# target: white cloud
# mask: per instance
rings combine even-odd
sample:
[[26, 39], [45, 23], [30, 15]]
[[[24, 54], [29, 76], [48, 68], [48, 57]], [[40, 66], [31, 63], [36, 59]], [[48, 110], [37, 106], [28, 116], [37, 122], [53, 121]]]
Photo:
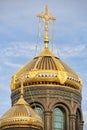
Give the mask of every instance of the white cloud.
[[6, 65], [14, 68], [19, 68], [23, 65], [17, 64], [10, 62], [6, 61], [8, 62], [3, 63]]
[[64, 58], [77, 57], [82, 57], [87, 56], [86, 46], [87, 46], [86, 44], [77, 44], [79, 45], [74, 45], [62, 46], [64, 47], [60, 49], [61, 51], [60, 50], [60, 55]]
[[9, 43], [9, 45], [7, 47], [3, 48], [1, 48], [0, 55], [1, 59], [3, 57], [21, 57], [19, 56], [23, 57], [22, 56], [26, 57], [30, 57], [33, 53], [34, 54], [33, 52], [35, 51], [35, 47], [34, 44], [31, 43], [31, 44], [27, 42], [13, 42]]
[[[2, 47], [0, 53], [0, 58], [3, 59], [5, 58], [5, 62], [4, 63], [9, 66], [14, 67], [19, 67], [22, 65], [14, 63], [10, 62], [9, 63], [9, 59], [14, 57], [16, 58], [20, 57], [24, 58], [27, 57], [32, 58], [34, 57], [36, 52], [36, 47], [35, 49], [36, 45], [35, 44], [26, 42], [12, 42], [7, 45], [9, 46], [4, 47], [6, 48]], [[54, 49], [54, 54], [58, 56], [59, 55], [64, 58], [69, 58], [73, 57], [71, 58], [75, 57], [73, 58], [78, 57], [86, 57], [87, 55], [87, 50], [86, 52], [87, 45], [85, 44], [69, 44], [65, 46], [63, 43], [62, 47], [63, 45], [63, 49], [61, 46], [60, 49], [58, 49], [59, 47], [58, 48], [56, 44], [56, 47]], [[43, 49], [43, 44], [41, 45], [42, 44], [38, 45], [38, 52], [39, 50], [38, 55], [41, 50], [42, 47]], [[7, 58], [8, 60], [8, 61], [6, 60]], [[1, 66], [0, 68], [1, 70]]]

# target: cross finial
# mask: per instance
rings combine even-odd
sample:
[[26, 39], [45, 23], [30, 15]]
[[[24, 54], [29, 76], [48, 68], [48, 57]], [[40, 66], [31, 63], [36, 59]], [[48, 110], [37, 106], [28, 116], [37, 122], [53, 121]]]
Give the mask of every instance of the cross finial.
[[45, 24], [45, 32], [44, 39], [45, 47], [48, 48], [49, 39], [49, 35], [48, 24], [53, 21], [57, 19], [51, 15], [48, 10], [48, 6], [46, 4], [45, 11], [40, 14], [39, 14], [36, 16], [42, 19], [42, 20]]

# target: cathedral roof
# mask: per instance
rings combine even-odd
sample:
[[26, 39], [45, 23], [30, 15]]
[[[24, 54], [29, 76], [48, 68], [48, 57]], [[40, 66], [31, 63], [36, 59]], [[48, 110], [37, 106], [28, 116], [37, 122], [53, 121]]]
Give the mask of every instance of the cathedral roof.
[[35, 57], [29, 62], [21, 68], [20, 68], [18, 72], [15, 73], [11, 80], [11, 90], [13, 91], [19, 88], [20, 88], [21, 79], [23, 79], [24, 83], [23, 85], [26, 86], [33, 86], [37, 85], [38, 86], [45, 85], [43, 86], [52, 85], [67, 87], [71, 89], [76, 89], [77, 91], [81, 91], [82, 87], [82, 81], [80, 77], [67, 65], [59, 58], [54, 55], [50, 50], [48, 46], [49, 42], [48, 27], [49, 22], [57, 19], [51, 15], [48, 11], [48, 7], [46, 6], [45, 12], [41, 12], [43, 13], [41, 14], [36, 15], [40, 18], [42, 18], [42, 21], [45, 22], [45, 29], [44, 42], [45, 46], [43, 50], [39, 55]]
[[43, 129], [43, 125], [42, 120], [38, 115], [29, 105], [24, 99], [22, 96], [15, 105], [14, 103], [14, 105], [8, 112], [3, 115], [0, 121], [1, 130], [9, 128], [13, 128], [20, 127], [18, 128], [22, 127], [35, 128], [37, 128], [38, 130], [42, 130]]
[[21, 68], [13, 77], [11, 83], [12, 83], [11, 85], [11, 89], [14, 90], [18, 88], [20, 88], [21, 77], [23, 77], [24, 81], [24, 85], [26, 86], [26, 82], [28, 85], [34, 86], [32, 85], [44, 85], [42, 84], [47, 85], [47, 84], [50, 85], [54, 85], [52, 84], [58, 85], [62, 85], [66, 87], [67, 85], [69, 88], [73, 88], [79, 91], [81, 91], [82, 81], [80, 77], [67, 65], [59, 58], [54, 55], [49, 49], [50, 48], [44, 48], [44, 49], [38, 56], [33, 58], [33, 60], [32, 60]]

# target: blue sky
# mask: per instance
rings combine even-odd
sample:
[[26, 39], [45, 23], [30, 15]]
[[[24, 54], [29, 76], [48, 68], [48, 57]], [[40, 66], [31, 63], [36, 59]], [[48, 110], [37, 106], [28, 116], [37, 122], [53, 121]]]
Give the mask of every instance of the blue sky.
[[[38, 19], [35, 14], [41, 13], [44, 9], [47, 3], [49, 7], [49, 10], [52, 14], [58, 18], [58, 19], [55, 23], [54, 31], [55, 33], [55, 38], [53, 46], [53, 52], [58, 56], [73, 69], [77, 72], [83, 80], [82, 101], [82, 106], [84, 117], [85, 124], [84, 129], [85, 130], [86, 130], [87, 124], [87, 86], [86, 88], [87, 82], [87, 0], [34, 0], [1, 0], [0, 3], [0, 116], [1, 116], [9, 109], [11, 105], [10, 94], [11, 94], [10, 89], [10, 79], [15, 72], [23, 65], [35, 56], [37, 39], [38, 29]], [[37, 55], [39, 51], [44, 47], [42, 37], [40, 37], [39, 40], [38, 46], [38, 50]], [[52, 34], [50, 33], [50, 47], [52, 50]], [[40, 31], [41, 36], [44, 36], [43, 35], [43, 29], [41, 28]], [[52, 31], [52, 27], [50, 24], [50, 32], [51, 32]], [[41, 27], [44, 25], [41, 22]]]

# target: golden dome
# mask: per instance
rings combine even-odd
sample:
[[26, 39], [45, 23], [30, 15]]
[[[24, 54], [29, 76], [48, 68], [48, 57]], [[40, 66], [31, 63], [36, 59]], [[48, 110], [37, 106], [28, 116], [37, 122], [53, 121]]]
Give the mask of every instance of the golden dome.
[[42, 19], [42, 20], [45, 24], [44, 32], [45, 30], [44, 41], [45, 47], [43, 51], [40, 54], [40, 55], [34, 58], [30, 62], [25, 65], [12, 77], [11, 82], [11, 90], [13, 91], [18, 88], [20, 88], [21, 84], [21, 79], [23, 79], [23, 86], [31, 86], [36, 85], [41, 86], [41, 85], [45, 86], [46, 85], [50, 85], [62, 86], [71, 88], [75, 89], [79, 91], [81, 91], [82, 87], [82, 81], [81, 79], [69, 66], [62, 62], [62, 60], [54, 55], [49, 49], [48, 46], [49, 40], [49, 36], [48, 31], [49, 33], [48, 24], [51, 22], [57, 19], [51, 15], [48, 10], [48, 6], [46, 6], [45, 11], [40, 14], [37, 15], [38, 17]]
[[11, 89], [14, 90], [18, 88], [20, 88], [21, 84], [20, 86], [21, 81], [21, 77], [23, 77], [23, 86], [29, 86], [38, 85], [38, 86], [45, 85], [43, 86], [48, 85], [54, 85], [59, 86], [59, 85], [67, 87], [77, 89], [75, 90], [81, 91], [82, 85], [82, 81], [80, 77], [67, 65], [59, 58], [54, 55], [49, 49], [50, 48], [44, 48], [44, 49], [40, 54], [40, 55], [34, 58], [30, 62], [25, 65], [12, 77], [11, 82]]
[[43, 129], [43, 125], [42, 120], [38, 115], [29, 105], [23, 98], [22, 96], [18, 101], [7, 113], [3, 115], [0, 121], [1, 121], [1, 125], [0, 126], [1, 126], [1, 130], [3, 130], [9, 128], [23, 127], [30, 128], [35, 128], [39, 130], [39, 129], [41, 130]]

